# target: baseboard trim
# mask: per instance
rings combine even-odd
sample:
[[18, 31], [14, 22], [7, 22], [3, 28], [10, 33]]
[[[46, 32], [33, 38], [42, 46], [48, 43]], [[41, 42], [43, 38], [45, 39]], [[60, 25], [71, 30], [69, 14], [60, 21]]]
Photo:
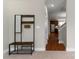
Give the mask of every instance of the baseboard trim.
[[8, 49], [4, 50], [3, 49], [3, 54], [7, 53], [8, 51]]
[[75, 49], [73, 48], [66, 48], [66, 51], [75, 51]]
[[[3, 54], [8, 53], [9, 49], [7, 49], [3, 51]], [[13, 49], [15, 48], [11, 48], [11, 51], [15, 50]]]
[[63, 41], [59, 40], [58, 44], [59, 42], [59, 44], [64, 43]]
[[35, 51], [45, 51], [45, 48], [35, 48]]

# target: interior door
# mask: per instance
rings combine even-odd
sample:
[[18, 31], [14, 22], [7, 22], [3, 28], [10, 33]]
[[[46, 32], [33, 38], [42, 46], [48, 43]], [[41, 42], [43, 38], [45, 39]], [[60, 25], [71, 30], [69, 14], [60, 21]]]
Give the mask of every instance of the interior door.
[[51, 24], [51, 32], [54, 32], [55, 30], [55, 25], [53, 24]]

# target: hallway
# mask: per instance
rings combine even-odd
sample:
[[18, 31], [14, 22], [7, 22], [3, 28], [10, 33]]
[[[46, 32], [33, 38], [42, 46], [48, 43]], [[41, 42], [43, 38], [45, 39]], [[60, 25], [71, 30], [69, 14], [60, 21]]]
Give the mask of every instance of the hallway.
[[65, 47], [64, 44], [59, 44], [58, 41], [58, 33], [57, 33], [53, 32], [55, 33], [50, 33], [50, 34], [47, 46], [46, 45], [46, 50], [49, 51], [65, 51]]

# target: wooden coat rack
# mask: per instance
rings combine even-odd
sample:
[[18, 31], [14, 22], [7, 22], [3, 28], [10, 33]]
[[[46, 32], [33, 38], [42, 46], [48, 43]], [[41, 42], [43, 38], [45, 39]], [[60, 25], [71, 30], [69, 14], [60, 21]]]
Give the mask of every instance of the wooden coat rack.
[[[33, 15], [15, 15], [14, 18], [14, 42], [10, 43], [9, 46], [9, 55], [12, 54], [32, 54], [35, 49], [34, 50], [35, 46], [35, 16]], [[26, 42], [21, 41], [23, 40], [22, 37], [22, 24], [33, 24], [33, 41], [28, 41], [30, 42], [24, 41]], [[31, 21], [23, 21], [22, 19], [27, 17], [32, 18], [34, 19]], [[20, 41], [16, 41], [19, 39], [16, 39], [16, 35], [18, 32], [21, 36], [20, 37]], [[11, 48], [12, 44], [14, 46], [14, 50], [12, 52]], [[30, 28], [30, 26], [28, 25], [23, 26], [26, 28]], [[26, 48], [31, 47], [28, 49], [24, 49], [24, 46]], [[19, 47], [20, 47], [20, 48], [19, 49]], [[23, 53], [23, 51], [24, 51], [24, 52]], [[28, 53], [28, 51], [29, 51], [29, 52]]]

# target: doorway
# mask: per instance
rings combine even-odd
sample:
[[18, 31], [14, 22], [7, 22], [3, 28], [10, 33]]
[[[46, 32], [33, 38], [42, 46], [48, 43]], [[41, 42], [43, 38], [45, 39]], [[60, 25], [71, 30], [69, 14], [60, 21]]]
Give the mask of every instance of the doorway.
[[59, 37], [58, 39], [59, 35], [58, 26], [58, 21], [50, 21], [50, 33], [47, 46], [46, 45], [46, 50], [51, 51], [49, 50], [54, 51], [65, 51], [65, 47], [63, 43], [59, 43]]
[[48, 21], [49, 25], [48, 23], [49, 32], [48, 39], [46, 47], [47, 52], [48, 51], [65, 51], [66, 49], [66, 0], [59, 0], [61, 1], [55, 0], [47, 0], [45, 4], [46, 4], [48, 13]]

